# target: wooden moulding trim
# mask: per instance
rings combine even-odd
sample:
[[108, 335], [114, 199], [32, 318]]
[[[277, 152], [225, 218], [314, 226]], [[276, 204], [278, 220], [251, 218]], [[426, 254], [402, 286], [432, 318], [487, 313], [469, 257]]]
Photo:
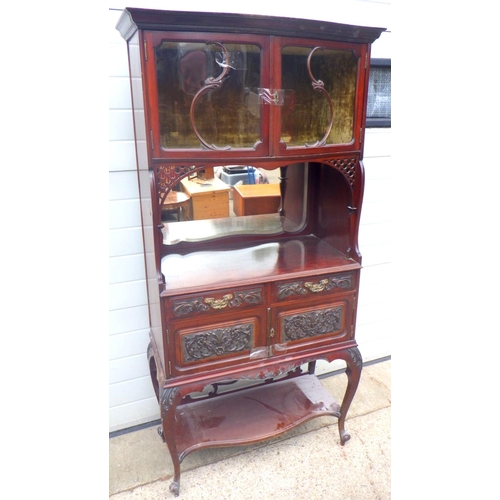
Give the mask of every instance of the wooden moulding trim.
[[329, 346], [296, 355], [289, 355], [286, 360], [278, 357], [268, 359], [245, 365], [234, 366], [223, 369], [215, 370], [200, 374], [195, 374], [176, 376], [171, 379], [165, 381], [164, 388], [173, 387], [179, 387], [183, 397], [191, 392], [202, 391], [208, 386], [214, 383], [220, 383], [235, 380], [252, 380], [256, 381], [270, 379], [280, 377], [304, 364], [321, 359], [331, 362], [337, 359], [346, 359], [350, 350], [357, 347], [356, 340], [348, 340], [348, 341], [336, 344], [335, 347]]
[[184, 31], [200, 31], [200, 25], [207, 32], [244, 33], [313, 38], [361, 43], [373, 43], [386, 29], [382, 28], [350, 25], [324, 21], [268, 16], [227, 13], [170, 11], [130, 8], [126, 8], [116, 27], [127, 41], [138, 29], [151, 30]]

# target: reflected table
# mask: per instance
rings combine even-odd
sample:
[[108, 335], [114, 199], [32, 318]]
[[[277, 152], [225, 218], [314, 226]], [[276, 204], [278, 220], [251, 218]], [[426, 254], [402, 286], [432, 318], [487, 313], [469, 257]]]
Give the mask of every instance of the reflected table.
[[185, 213], [189, 208], [190, 196], [184, 192], [170, 191], [167, 196], [162, 206], [162, 219], [169, 214], [174, 213], [179, 221], [185, 219]]

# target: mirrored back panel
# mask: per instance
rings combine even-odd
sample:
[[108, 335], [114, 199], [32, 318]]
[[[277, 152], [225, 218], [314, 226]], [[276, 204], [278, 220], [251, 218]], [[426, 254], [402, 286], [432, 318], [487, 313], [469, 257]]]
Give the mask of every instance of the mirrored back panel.
[[175, 245], [182, 242], [194, 242], [209, 241], [232, 236], [293, 234], [303, 229], [307, 222], [307, 200], [309, 181], [309, 163], [296, 163], [272, 170], [245, 165], [234, 165], [222, 167], [208, 168], [183, 177], [163, 199], [162, 212], [163, 245]]

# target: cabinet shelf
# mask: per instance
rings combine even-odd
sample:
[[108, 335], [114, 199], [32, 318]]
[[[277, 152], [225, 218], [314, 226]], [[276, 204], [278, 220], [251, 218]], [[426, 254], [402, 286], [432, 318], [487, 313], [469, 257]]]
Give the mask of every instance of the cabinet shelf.
[[166, 282], [162, 296], [168, 296], [181, 291], [189, 292], [204, 289], [209, 285], [213, 288], [226, 287], [236, 283], [246, 285], [254, 283], [270, 282], [297, 277], [311, 276], [327, 272], [341, 272], [361, 268], [360, 264], [315, 236], [310, 235], [304, 237], [285, 239], [258, 244], [223, 245], [209, 250], [202, 250], [183, 255], [177, 254], [170, 254], [162, 258], [161, 268]]
[[[181, 460], [190, 452], [204, 448], [249, 444], [280, 435], [313, 418], [328, 415], [340, 418], [340, 407], [317, 378], [313, 375], [304, 375], [296, 378], [280, 380], [270, 384], [179, 405], [176, 410], [176, 423], [175, 434], [178, 453]], [[242, 419], [246, 421], [242, 426]]]

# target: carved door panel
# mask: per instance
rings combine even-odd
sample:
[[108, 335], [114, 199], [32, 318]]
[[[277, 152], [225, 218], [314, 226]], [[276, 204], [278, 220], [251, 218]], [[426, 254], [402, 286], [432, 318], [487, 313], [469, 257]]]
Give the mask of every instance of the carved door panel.
[[354, 337], [354, 329], [353, 324], [354, 316], [354, 294], [332, 298], [328, 301], [316, 302], [300, 308], [289, 306], [274, 309], [273, 315], [274, 341], [271, 350], [272, 355], [286, 354], [298, 350], [306, 350], [321, 346], [349, 341]]
[[173, 345], [174, 361], [172, 365], [172, 373], [179, 375], [201, 371], [203, 372], [251, 362], [267, 356], [266, 315], [266, 309], [261, 308], [220, 314], [220, 316], [211, 316], [202, 320], [198, 318], [175, 322], [169, 325], [169, 345]]

